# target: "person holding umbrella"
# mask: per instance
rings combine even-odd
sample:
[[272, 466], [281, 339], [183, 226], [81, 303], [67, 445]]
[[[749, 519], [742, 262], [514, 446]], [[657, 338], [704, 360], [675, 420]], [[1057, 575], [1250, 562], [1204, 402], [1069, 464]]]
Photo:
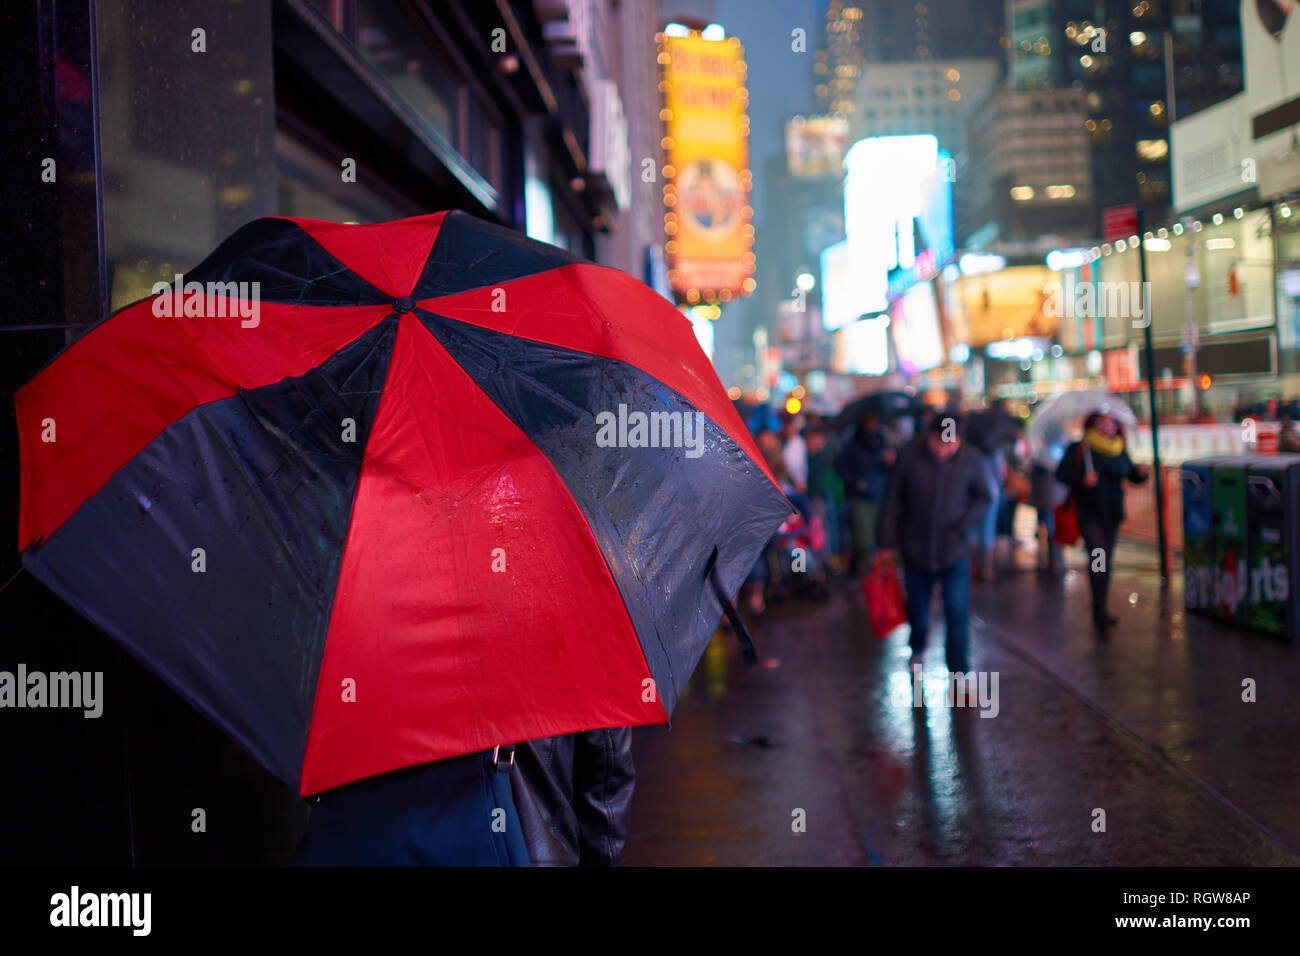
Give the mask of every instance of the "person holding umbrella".
[[1135, 465], [1128, 455], [1119, 422], [1107, 412], [1097, 411], [1086, 416], [1083, 439], [1068, 446], [1056, 471], [1056, 479], [1071, 489], [1074, 495], [1080, 529], [1088, 555], [1094, 626], [1104, 634], [1118, 622], [1105, 609], [1112, 561], [1119, 528], [1124, 518], [1124, 481], [1143, 483], [1150, 474], [1146, 465]]
[[[158, 320], [180, 294], [164, 284], [74, 341], [14, 396], [23, 476], [18, 538], [24, 566], [313, 806], [317, 830], [299, 861], [514, 863], [527, 855], [526, 795], [510, 768], [529, 766], [519, 743], [568, 737], [575, 754], [543, 755], [541, 770], [560, 774], [559, 799], [543, 798], [543, 825], [567, 827], [566, 813], [582, 820], [589, 792], [620, 818], [592, 825], [598, 856], [615, 857], [631, 767], [607, 759], [628, 726], [666, 723], [724, 614], [749, 665], [758, 657], [731, 599], [791, 507], [682, 315], [636, 279], [456, 210], [371, 226], [273, 217], [247, 223], [184, 277], [200, 291], [179, 321]], [[579, 769], [584, 735], [602, 755], [590, 772]]]
[[543, 738], [444, 760], [355, 782], [312, 798], [307, 828], [292, 861], [296, 866], [614, 866], [619, 864], [630, 829], [630, 809], [635, 783], [630, 726]]

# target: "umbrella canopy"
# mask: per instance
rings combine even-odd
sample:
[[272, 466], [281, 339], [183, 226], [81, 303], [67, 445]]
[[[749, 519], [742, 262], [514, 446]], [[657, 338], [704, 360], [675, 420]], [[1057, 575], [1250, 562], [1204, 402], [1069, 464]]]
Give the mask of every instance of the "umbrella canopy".
[[1054, 467], [1068, 444], [1081, 436], [1083, 420], [1092, 412], [1103, 412], [1115, 418], [1122, 427], [1130, 431], [1137, 426], [1136, 417], [1123, 398], [1099, 390], [1084, 390], [1061, 393], [1045, 402], [1036, 412], [1027, 429], [1026, 436], [1032, 457], [1044, 465]]
[[992, 452], [1001, 446], [1014, 442], [1020, 437], [1020, 426], [1016, 419], [1001, 407], [995, 406], [974, 411], [967, 417], [965, 425], [965, 436], [967, 441], [983, 452]]
[[868, 394], [847, 403], [836, 418], [837, 427], [844, 428], [856, 425], [863, 415], [872, 412], [876, 413], [883, 422], [888, 422], [897, 417], [915, 413], [923, 404], [913, 395], [900, 391], [881, 391]]
[[720, 618], [719, 590], [734, 595], [771, 534], [791, 511], [681, 313], [631, 277], [454, 211], [367, 227], [279, 217], [244, 226], [173, 288], [123, 309], [67, 348], [15, 397], [22, 457], [21, 547], [25, 566], [254, 754], [268, 769], [306, 794], [398, 768], [554, 734], [665, 721]]

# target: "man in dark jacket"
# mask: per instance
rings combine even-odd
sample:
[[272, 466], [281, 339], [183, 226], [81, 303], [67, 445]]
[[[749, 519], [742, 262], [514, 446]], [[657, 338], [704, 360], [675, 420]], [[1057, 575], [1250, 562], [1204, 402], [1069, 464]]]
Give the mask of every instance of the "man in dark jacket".
[[851, 573], [863, 574], [871, 551], [875, 549], [880, 503], [884, 496], [890, 468], [894, 460], [894, 451], [889, 448], [879, 426], [879, 418], [873, 411], [862, 416], [851, 439], [844, 448], [837, 465], [837, 470], [844, 483], [845, 495], [849, 505], [853, 548]]
[[946, 629], [946, 658], [949, 671], [965, 673], [968, 669], [970, 564], [966, 541], [991, 500], [978, 454], [964, 447], [961, 422], [956, 413], [946, 412], [935, 415], [926, 434], [904, 449], [890, 475], [881, 515], [880, 542], [883, 556], [901, 551], [913, 658], [919, 658], [925, 647], [929, 630], [930, 606], [935, 585], [941, 585]]
[[632, 728], [622, 727], [545, 738], [520, 744], [516, 749], [512, 777], [513, 796], [527, 850], [534, 866], [618, 866], [629, 832], [630, 810], [635, 781], [631, 750]]

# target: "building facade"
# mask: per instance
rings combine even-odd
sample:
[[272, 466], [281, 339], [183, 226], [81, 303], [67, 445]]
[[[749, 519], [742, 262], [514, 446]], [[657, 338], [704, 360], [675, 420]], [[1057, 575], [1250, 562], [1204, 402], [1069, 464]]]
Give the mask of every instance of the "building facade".
[[[457, 208], [648, 279], [662, 236], [659, 184], [640, 179], [643, 161], [660, 166], [653, 5], [597, 0], [408, 0], [289, 0], [220, 4], [183, 0], [50, 0], [41, 4], [7, 5], [1, 15], [14, 51], [4, 66], [10, 95], [30, 108], [8, 110], [5, 136], [8, 221], [18, 224], [5, 241], [3, 280], [9, 301], [24, 305], [0, 316], [0, 374], [11, 394], [67, 344], [105, 316], [201, 261], [225, 236], [253, 218], [279, 215], [364, 223]], [[0, 555], [0, 602], [12, 635], [5, 653], [35, 669], [104, 671], [108, 701], [103, 718], [42, 724], [40, 712], [21, 717], [0, 744], [0, 760], [34, 770], [28, 784], [0, 796], [0, 818], [33, 824], [4, 833], [4, 860], [84, 863], [283, 862], [294, 848], [306, 817], [305, 805], [101, 634], [19, 570], [17, 554]], [[16, 430], [10, 405], [0, 445], [4, 468], [0, 532], [14, 540], [19, 489]], [[210, 832], [202, 838], [188, 828], [193, 807], [206, 808]], [[46, 751], [54, 732], [76, 758], [62, 761]]]
[[975, 118], [969, 123], [969, 159], [959, 181], [959, 233], [964, 244], [1015, 258], [1027, 257], [1041, 262], [1046, 253], [1061, 246], [1090, 244], [1095, 230], [1095, 206], [1084, 93], [1073, 89], [1017, 89], [1001, 86], [978, 107]]

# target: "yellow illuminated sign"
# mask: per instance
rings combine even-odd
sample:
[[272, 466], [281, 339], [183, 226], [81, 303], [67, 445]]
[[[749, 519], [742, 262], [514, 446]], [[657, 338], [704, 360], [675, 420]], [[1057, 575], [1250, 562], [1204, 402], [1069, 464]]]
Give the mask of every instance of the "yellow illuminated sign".
[[691, 303], [724, 301], [754, 291], [754, 270], [752, 212], [749, 199], [752, 179], [748, 164], [744, 50], [736, 39], [706, 40], [699, 34], [660, 37], [659, 59], [662, 69], [660, 88], [664, 93], [665, 148], [665, 251], [669, 267], [669, 282], [680, 300]]

